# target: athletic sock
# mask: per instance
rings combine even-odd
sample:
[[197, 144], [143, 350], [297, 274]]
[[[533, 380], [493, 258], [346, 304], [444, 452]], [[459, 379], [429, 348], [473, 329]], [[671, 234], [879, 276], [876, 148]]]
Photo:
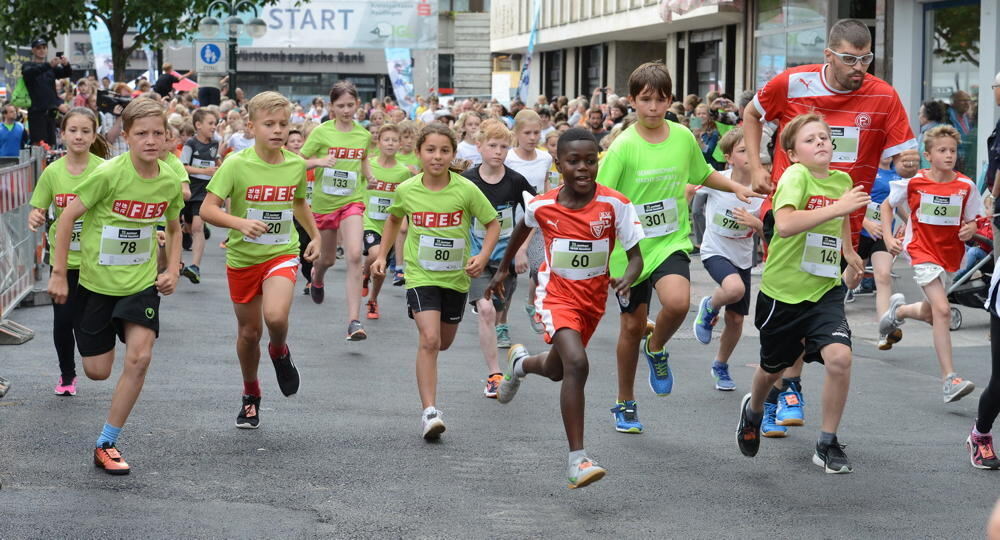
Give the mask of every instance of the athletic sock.
[[836, 433], [821, 432], [818, 442], [820, 446], [828, 446], [833, 443], [836, 437]]
[[259, 379], [257, 379], [251, 382], [244, 381], [243, 385], [244, 389], [244, 395], [247, 395], [260, 398], [262, 394]]
[[568, 457], [568, 463], [571, 468], [574, 465], [576, 461], [587, 457], [586, 450], [584, 449], [574, 451], [570, 451]]
[[750, 408], [749, 400], [745, 408], [745, 413], [747, 420], [753, 424], [757, 425], [761, 424], [763, 417], [763, 410], [759, 412], [755, 412]]
[[792, 377], [788, 378], [783, 378], [782, 381], [784, 389], [791, 389], [799, 393], [802, 393], [801, 377]]
[[115, 427], [105, 422], [102, 431], [96, 442], [96, 447], [102, 447], [105, 442], [111, 445], [115, 444], [122, 428], [120, 427]]
[[527, 374], [523, 368], [523, 357], [515, 360], [512, 367], [513, 374], [517, 377], [521, 378], [526, 376]]
[[268, 343], [268, 351], [270, 356], [272, 360], [276, 360], [280, 358], [288, 353], [288, 349], [287, 344], [282, 344], [280, 348], [276, 347], [273, 343]]
[[777, 402], [779, 395], [782, 391], [772, 386], [766, 398], [765, 399], [765, 403], [773, 404], [777, 404]]

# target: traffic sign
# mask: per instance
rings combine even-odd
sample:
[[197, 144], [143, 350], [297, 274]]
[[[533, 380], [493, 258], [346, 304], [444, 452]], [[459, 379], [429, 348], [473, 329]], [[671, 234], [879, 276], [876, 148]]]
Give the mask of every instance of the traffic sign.
[[195, 70], [200, 74], [225, 74], [227, 71], [227, 41], [216, 40], [214, 41], [196, 41], [193, 48], [195, 56]]

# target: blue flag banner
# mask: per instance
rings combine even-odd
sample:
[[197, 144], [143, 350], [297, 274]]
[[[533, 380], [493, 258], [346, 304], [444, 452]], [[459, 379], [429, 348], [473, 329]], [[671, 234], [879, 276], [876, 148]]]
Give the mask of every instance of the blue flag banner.
[[534, 11], [531, 29], [528, 46], [522, 65], [518, 87], [518, 97], [521, 102], [527, 103], [528, 88], [530, 80], [530, 66], [536, 41], [541, 12], [541, 0], [534, 0]]
[[413, 74], [413, 59], [409, 48], [386, 48], [385, 53], [389, 77], [392, 84], [396, 100], [400, 108], [404, 110], [409, 118], [414, 118], [416, 102], [414, 97]]
[[94, 63], [97, 79], [100, 80], [105, 76], [114, 81], [114, 71], [111, 47], [111, 40], [109, 32], [105, 23], [99, 19], [95, 19], [89, 30], [94, 58]]

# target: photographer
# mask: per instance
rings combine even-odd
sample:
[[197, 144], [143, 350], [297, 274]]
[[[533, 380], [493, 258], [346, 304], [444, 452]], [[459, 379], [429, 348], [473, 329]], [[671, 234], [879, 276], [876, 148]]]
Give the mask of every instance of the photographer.
[[115, 84], [113, 94], [106, 94], [102, 90], [98, 96], [98, 104], [101, 120], [99, 131], [108, 144], [110, 157], [115, 157], [128, 151], [129, 149], [124, 137], [121, 136], [122, 130], [122, 124], [121, 113], [130, 100], [132, 89], [124, 82]]
[[43, 141], [53, 148], [56, 144], [56, 113], [68, 111], [67, 106], [56, 92], [56, 78], [72, 78], [72, 69], [67, 58], [59, 51], [51, 61], [46, 60], [48, 49], [46, 39], [37, 39], [32, 42], [33, 61], [24, 63], [22, 67], [22, 76], [31, 100], [31, 105], [28, 112], [28, 125], [31, 144], [36, 144]]

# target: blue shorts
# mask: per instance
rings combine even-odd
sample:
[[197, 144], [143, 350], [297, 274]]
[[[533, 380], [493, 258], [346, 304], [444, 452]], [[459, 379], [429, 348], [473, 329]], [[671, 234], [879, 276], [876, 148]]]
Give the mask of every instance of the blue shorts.
[[750, 269], [739, 269], [733, 263], [723, 256], [712, 256], [702, 261], [704, 266], [710, 275], [717, 283], [721, 285], [724, 279], [730, 275], [734, 274], [738, 274], [742, 280], [745, 288], [744, 296], [738, 301], [726, 306], [726, 311], [732, 311], [741, 315], [745, 316], [749, 314], [749, 310], [751, 294], [750, 289]]

